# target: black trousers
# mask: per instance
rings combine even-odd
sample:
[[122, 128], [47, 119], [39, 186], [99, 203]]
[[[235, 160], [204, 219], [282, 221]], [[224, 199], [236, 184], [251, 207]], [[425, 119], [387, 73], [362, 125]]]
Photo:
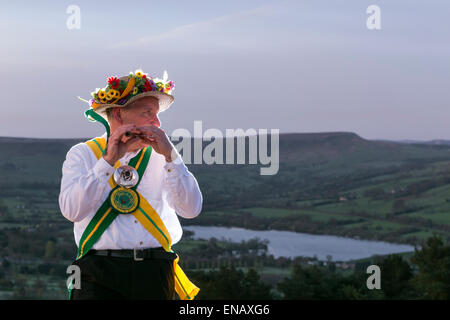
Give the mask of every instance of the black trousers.
[[145, 259], [141, 261], [136, 261], [132, 258], [112, 257], [95, 255], [90, 252], [72, 264], [79, 266], [81, 275], [80, 289], [72, 289], [71, 300], [139, 300], [143, 299], [162, 300], [169, 300], [174, 299], [174, 282], [173, 259]]

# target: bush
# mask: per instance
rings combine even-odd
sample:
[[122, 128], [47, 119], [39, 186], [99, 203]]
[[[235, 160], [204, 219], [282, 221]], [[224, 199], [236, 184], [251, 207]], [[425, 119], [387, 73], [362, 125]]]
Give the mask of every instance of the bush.
[[230, 300], [264, 300], [273, 299], [270, 286], [263, 283], [255, 270], [251, 269], [245, 273], [240, 270], [236, 270], [234, 267], [228, 268], [222, 266], [218, 271], [202, 272], [196, 272], [191, 274], [192, 281], [201, 289], [196, 299], [206, 300], [213, 299], [221, 300], [223, 299]]

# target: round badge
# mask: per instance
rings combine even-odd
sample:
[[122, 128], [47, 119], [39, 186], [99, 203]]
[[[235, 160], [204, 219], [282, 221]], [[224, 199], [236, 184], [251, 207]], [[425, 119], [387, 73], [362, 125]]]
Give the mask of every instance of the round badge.
[[136, 191], [126, 188], [122, 187], [118, 187], [113, 189], [111, 193], [109, 198], [110, 204], [114, 209], [120, 213], [128, 214], [134, 212], [138, 208], [139, 204], [139, 197]]
[[120, 167], [119, 167], [115, 170], [114, 175], [114, 179], [117, 184], [122, 187], [128, 188], [132, 188], [133, 187], [138, 183], [139, 179], [139, 175], [136, 169], [130, 166], [125, 165]]

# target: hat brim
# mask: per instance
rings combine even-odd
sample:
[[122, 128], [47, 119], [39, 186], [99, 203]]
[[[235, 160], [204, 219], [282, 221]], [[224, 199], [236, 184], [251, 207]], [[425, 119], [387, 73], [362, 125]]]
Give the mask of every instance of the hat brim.
[[123, 108], [142, 98], [151, 96], [157, 98], [159, 102], [159, 112], [167, 110], [174, 101], [174, 97], [166, 93], [158, 91], [147, 91], [149, 92], [144, 92], [140, 94], [133, 97], [124, 104], [123, 105], [115, 104], [102, 104], [93, 110], [107, 120], [106, 110], [110, 108], [116, 107]]

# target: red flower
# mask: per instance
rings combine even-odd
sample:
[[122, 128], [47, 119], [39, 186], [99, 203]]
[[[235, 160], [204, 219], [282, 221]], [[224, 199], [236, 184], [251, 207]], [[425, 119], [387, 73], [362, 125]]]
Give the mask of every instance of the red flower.
[[120, 85], [119, 79], [116, 77], [110, 77], [109, 79], [108, 77], [108, 82], [110, 85], [112, 89], [118, 89]]
[[144, 84], [145, 86], [146, 91], [151, 91], [151, 89], [152, 89], [148, 79], [146, 77], [145, 81], [146, 80]]

